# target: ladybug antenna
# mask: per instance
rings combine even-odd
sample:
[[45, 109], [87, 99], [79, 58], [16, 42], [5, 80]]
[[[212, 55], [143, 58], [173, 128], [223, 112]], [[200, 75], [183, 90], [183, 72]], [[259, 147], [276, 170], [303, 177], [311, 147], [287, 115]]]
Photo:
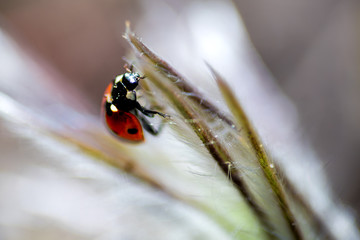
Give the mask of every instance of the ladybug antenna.
[[131, 63], [130, 67], [127, 63], [124, 65], [125, 70], [130, 73], [134, 72], [133, 71], [133, 66]]

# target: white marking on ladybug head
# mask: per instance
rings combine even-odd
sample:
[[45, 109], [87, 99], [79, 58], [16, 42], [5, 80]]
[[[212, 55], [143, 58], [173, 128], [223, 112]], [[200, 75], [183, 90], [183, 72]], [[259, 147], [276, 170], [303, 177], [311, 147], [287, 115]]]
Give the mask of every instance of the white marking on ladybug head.
[[119, 75], [115, 77], [115, 84], [120, 83], [118, 82], [122, 82], [123, 75]]

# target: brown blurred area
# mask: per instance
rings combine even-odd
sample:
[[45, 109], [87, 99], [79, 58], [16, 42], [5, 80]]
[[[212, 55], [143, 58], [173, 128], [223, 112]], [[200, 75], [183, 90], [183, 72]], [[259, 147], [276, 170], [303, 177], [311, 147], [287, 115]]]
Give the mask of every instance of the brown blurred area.
[[[358, 172], [360, 168], [360, 103], [359, 52], [359, 24], [360, 2], [348, 0], [290, 1], [281, 0], [269, 1], [252, 1], [238, 0], [234, 1], [240, 12], [252, 41], [262, 59], [286, 94], [293, 100], [299, 111], [299, 117], [316, 150], [324, 161], [323, 165], [339, 198], [360, 212], [360, 190], [357, 184], [360, 180]], [[82, 0], [74, 1], [36, 0], [28, 1], [0, 1], [0, 25], [32, 54], [37, 55], [56, 68], [71, 84], [75, 84], [93, 103], [93, 112], [97, 114], [104, 87], [110, 79], [121, 71], [128, 46], [121, 38], [125, 20], [130, 20], [135, 28], [138, 21], [145, 21], [142, 17], [146, 11], [140, 1], [122, 0]], [[181, 8], [191, 1], [153, 1], [153, 4], [167, 4], [181, 14]]]

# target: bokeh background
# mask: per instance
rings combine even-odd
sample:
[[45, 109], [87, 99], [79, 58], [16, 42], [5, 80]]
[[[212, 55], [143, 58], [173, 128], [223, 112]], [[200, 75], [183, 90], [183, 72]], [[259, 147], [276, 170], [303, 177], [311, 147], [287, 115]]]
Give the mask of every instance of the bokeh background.
[[[279, 86], [297, 107], [299, 118], [304, 132], [323, 161], [323, 167], [327, 173], [336, 195], [356, 212], [360, 213], [360, 176], [358, 172], [360, 168], [360, 89], [359, 66], [359, 29], [360, 3], [354, 0], [284, 1], [286, 0], [256, 1], [234, 0], [232, 6], [236, 8], [242, 19], [253, 46]], [[197, 1], [155, 0], [151, 1], [131, 0], [80, 0], [76, 1], [68, 0], [59, 1], [53, 0], [1, 0], [0, 5], [0, 26], [33, 56], [37, 56], [64, 76], [68, 84], [72, 84], [91, 100], [91, 112], [98, 114], [100, 101], [104, 87], [113, 76], [121, 72], [124, 62], [123, 57], [128, 53], [128, 44], [121, 38], [125, 20], [130, 20], [137, 33], [142, 36], [147, 36], [144, 42], [159, 41], [164, 43], [162, 49], [157, 49], [164, 58], [168, 59], [167, 53], [178, 47], [180, 43], [175, 41], [173, 33], [174, 24], [182, 24], [183, 28], [176, 33], [185, 36], [189, 34], [188, 8], [197, 5], [197, 11], [202, 12], [201, 5], [212, 1]], [[148, 18], [152, 10], [161, 13], [158, 18]], [[220, 16], [216, 12], [212, 15], [215, 20]], [[188, 56], [188, 64], [191, 65], [191, 56]]]

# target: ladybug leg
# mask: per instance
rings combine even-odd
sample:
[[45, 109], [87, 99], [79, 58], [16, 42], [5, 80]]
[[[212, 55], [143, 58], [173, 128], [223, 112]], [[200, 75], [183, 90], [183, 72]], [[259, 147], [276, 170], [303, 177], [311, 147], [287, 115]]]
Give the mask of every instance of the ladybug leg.
[[138, 116], [138, 119], [141, 121], [143, 128], [151, 134], [153, 135], [157, 135], [161, 130], [163, 126], [163, 124], [160, 125], [158, 129], [157, 129], [143, 116]]
[[149, 117], [154, 117], [155, 114], [157, 114], [163, 117], [164, 118], [168, 118], [169, 116], [169, 115], [156, 111], [150, 110], [143, 107], [137, 102], [136, 103], [135, 108], [137, 109], [145, 115]]

